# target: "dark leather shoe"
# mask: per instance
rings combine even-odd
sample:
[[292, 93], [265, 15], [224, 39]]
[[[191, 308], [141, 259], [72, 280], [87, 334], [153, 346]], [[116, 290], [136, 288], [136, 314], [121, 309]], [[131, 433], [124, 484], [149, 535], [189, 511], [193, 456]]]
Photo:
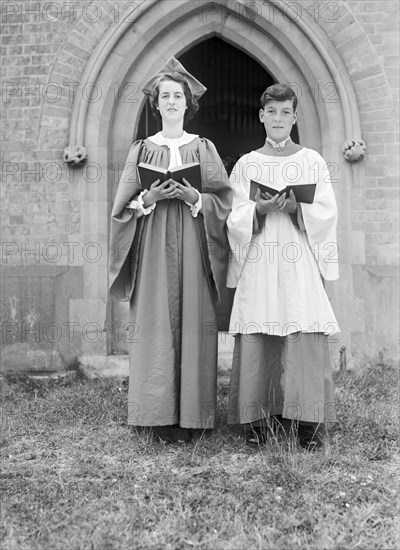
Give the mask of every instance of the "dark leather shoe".
[[180, 445], [186, 444], [190, 442], [192, 437], [191, 430], [187, 428], [183, 428], [178, 426], [179, 427], [174, 427], [173, 426], [172, 433], [173, 442]]
[[298, 439], [300, 446], [306, 450], [311, 452], [315, 451], [319, 449], [323, 446], [325, 433], [324, 427], [321, 425], [304, 425], [300, 424], [298, 428]]
[[157, 439], [170, 444], [174, 443], [173, 436], [173, 426], [171, 425], [168, 425], [164, 426], [155, 426], [152, 428], [153, 436]]
[[267, 429], [264, 427], [250, 427], [250, 431], [246, 434], [245, 441], [246, 445], [253, 448], [258, 448], [263, 445], [267, 444]]

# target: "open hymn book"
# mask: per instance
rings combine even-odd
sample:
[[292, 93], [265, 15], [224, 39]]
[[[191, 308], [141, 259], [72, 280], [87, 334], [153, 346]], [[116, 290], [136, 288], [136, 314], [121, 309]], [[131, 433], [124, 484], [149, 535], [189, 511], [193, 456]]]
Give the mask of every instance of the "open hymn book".
[[183, 183], [183, 177], [196, 189], [200, 192], [202, 192], [200, 163], [196, 162], [175, 167], [171, 169], [162, 168], [155, 165], [140, 162], [138, 165], [138, 170], [142, 189], [149, 189], [152, 183], [158, 179], [163, 182], [171, 178], [179, 183]]
[[255, 201], [257, 189], [260, 189], [260, 193], [267, 193], [272, 196], [285, 194], [287, 197], [292, 189], [295, 196], [297, 202], [307, 203], [309, 204], [313, 203], [315, 194], [316, 184], [310, 184], [288, 185], [284, 189], [280, 190], [268, 186], [262, 183], [251, 180], [250, 183], [249, 200]]

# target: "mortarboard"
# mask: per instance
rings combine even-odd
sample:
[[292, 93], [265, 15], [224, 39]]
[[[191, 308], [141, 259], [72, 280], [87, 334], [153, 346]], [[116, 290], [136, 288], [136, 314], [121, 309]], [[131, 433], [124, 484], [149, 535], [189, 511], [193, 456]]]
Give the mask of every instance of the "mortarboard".
[[152, 93], [158, 81], [162, 76], [176, 72], [177, 72], [184, 76], [194, 97], [198, 99], [206, 92], [207, 88], [202, 84], [184, 68], [182, 64], [174, 57], [171, 57], [164, 66], [143, 85], [142, 90], [144, 94], [149, 95]]

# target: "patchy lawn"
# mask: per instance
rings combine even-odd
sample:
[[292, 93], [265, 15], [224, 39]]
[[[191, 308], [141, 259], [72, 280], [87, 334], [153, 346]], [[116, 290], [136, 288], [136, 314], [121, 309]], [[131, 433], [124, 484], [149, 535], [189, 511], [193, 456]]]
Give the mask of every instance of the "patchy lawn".
[[203, 434], [184, 448], [155, 443], [148, 433], [139, 433], [126, 425], [127, 395], [126, 381], [115, 379], [87, 380], [80, 378], [42, 382], [10, 380], [3, 383], [2, 514], [2, 539], [4, 549], [74, 550], [79, 549], [247, 549], [399, 549], [397, 500], [398, 480], [398, 371], [388, 366], [372, 365], [357, 373], [335, 374], [339, 423], [330, 429], [328, 441], [323, 451], [307, 453], [283, 441], [274, 441], [258, 452], [244, 447], [242, 429], [225, 426], [229, 377], [222, 373], [219, 385], [219, 414], [216, 431], [211, 435]]

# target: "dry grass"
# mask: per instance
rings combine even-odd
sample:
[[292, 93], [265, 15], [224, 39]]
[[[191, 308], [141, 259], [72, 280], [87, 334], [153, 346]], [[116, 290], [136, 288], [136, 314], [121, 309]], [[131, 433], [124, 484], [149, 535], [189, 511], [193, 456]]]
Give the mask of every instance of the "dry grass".
[[397, 527], [397, 477], [396, 462], [398, 458], [397, 373], [392, 367], [373, 365], [356, 374], [351, 372], [335, 376], [339, 421], [330, 431], [329, 439], [323, 451], [311, 454], [277, 440], [258, 452], [244, 447], [242, 430], [225, 426], [225, 415], [227, 404], [228, 376], [223, 374], [220, 379], [218, 426], [213, 435], [202, 434], [184, 448], [155, 443], [148, 432], [138, 433], [126, 425], [127, 392], [125, 383], [119, 379], [49, 381], [45, 383], [17, 380], [5, 381], [3, 395], [3, 517], [2, 528], [3, 548], [52, 550], [153, 548], [178, 549], [378, 549], [398, 548]]

